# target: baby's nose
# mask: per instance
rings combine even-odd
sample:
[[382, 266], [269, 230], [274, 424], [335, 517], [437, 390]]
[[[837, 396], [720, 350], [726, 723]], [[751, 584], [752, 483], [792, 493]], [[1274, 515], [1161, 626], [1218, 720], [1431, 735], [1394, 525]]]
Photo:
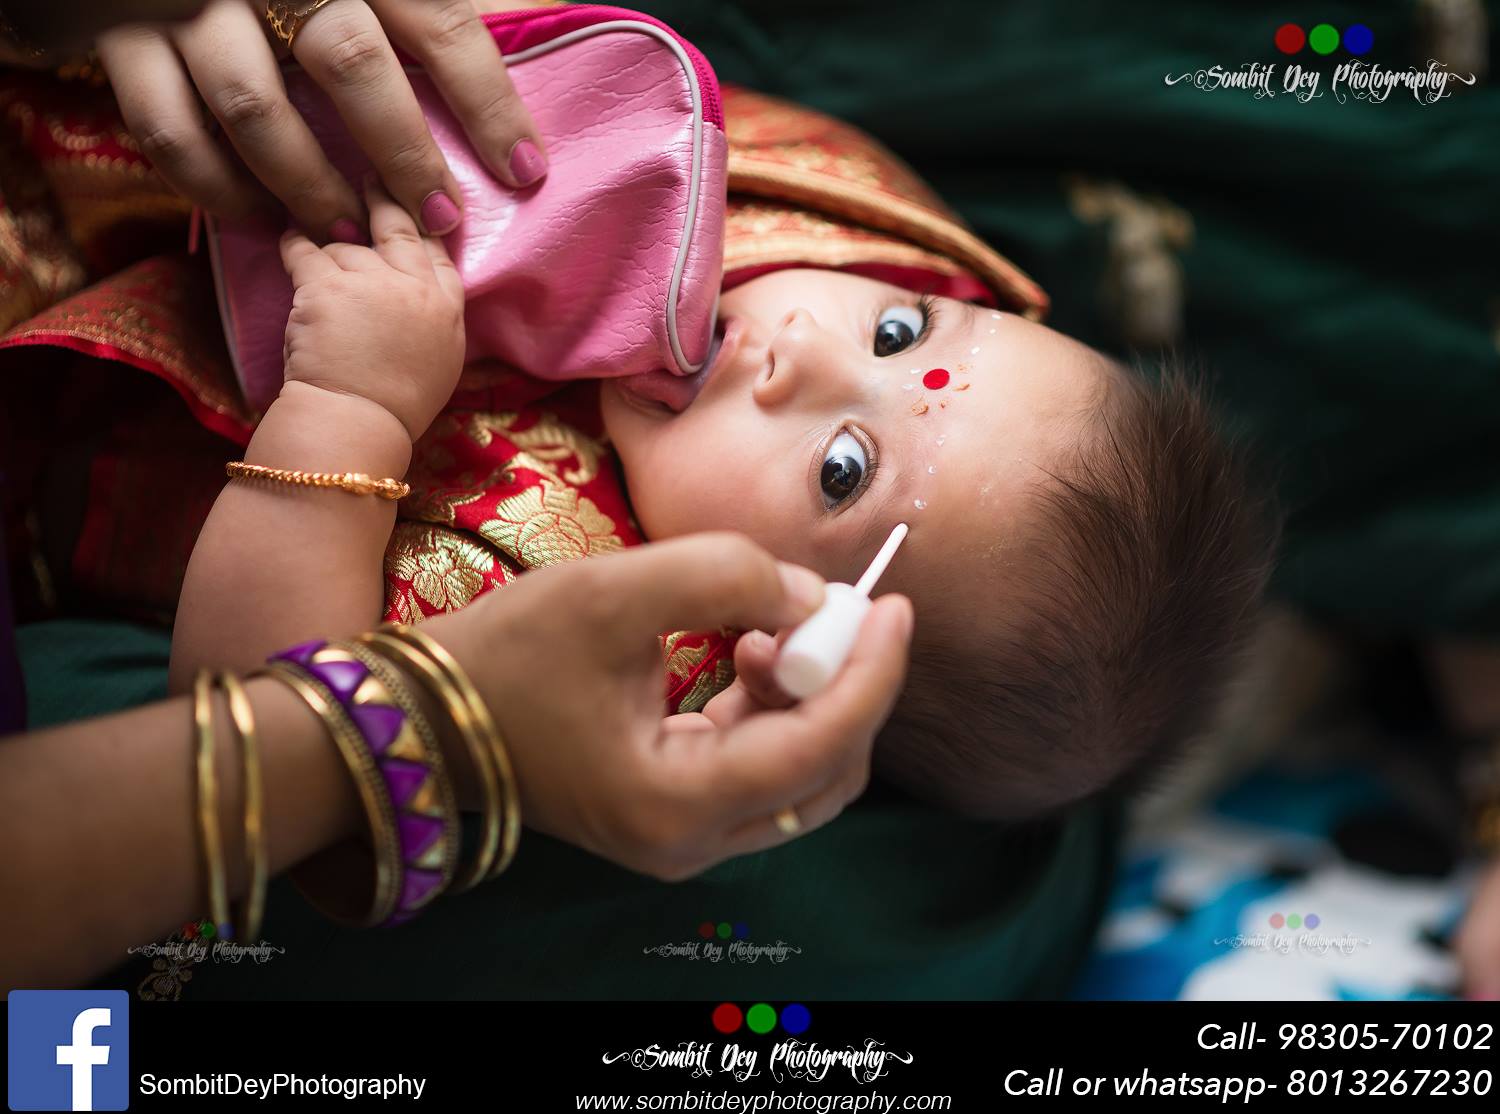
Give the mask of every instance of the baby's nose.
[[806, 309], [797, 308], [782, 317], [769, 349], [770, 369], [757, 383], [756, 401], [765, 406], [783, 404], [794, 399], [806, 402], [845, 396], [857, 379], [847, 344], [828, 330]]

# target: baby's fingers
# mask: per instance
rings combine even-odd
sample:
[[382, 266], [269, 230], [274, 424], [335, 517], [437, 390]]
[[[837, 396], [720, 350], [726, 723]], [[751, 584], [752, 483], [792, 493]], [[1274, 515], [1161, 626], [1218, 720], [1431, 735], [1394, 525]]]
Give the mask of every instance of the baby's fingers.
[[462, 303], [464, 295], [462, 281], [455, 265], [448, 253], [442, 239], [428, 236], [423, 238], [422, 242], [444, 294]]
[[339, 265], [301, 232], [290, 228], [282, 235], [279, 247], [283, 265], [294, 285], [299, 287], [320, 278], [340, 271]]
[[432, 263], [423, 244], [423, 237], [408, 212], [399, 206], [379, 182], [372, 177], [366, 181], [366, 197], [370, 219], [370, 228], [373, 246], [380, 256], [391, 266], [414, 277], [431, 278], [433, 271]]

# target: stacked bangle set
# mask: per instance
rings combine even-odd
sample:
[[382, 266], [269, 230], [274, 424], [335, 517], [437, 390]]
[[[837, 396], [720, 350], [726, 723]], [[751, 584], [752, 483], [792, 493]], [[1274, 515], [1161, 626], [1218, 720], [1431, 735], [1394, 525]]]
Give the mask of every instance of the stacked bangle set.
[[[282, 682], [311, 708], [325, 726], [355, 784], [369, 832], [368, 844], [351, 842], [316, 855], [293, 871], [294, 882], [320, 911], [347, 925], [395, 925], [410, 919], [445, 892], [458, 892], [503, 873], [515, 856], [520, 830], [519, 796], [510, 757], [493, 717], [457, 661], [433, 638], [411, 627], [388, 625], [355, 641], [312, 641], [275, 654], [261, 672]], [[258, 940], [267, 879], [263, 795], [253, 719], [243, 688], [232, 675], [200, 672], [194, 690], [199, 825], [211, 915], [221, 938]], [[249, 896], [239, 920], [230, 917], [219, 815], [211, 698], [216, 685], [224, 690], [244, 761], [245, 843], [249, 868]], [[476, 845], [465, 855], [459, 809], [439, 735], [417, 699], [410, 677], [423, 687], [450, 723], [479, 786], [481, 821]]]

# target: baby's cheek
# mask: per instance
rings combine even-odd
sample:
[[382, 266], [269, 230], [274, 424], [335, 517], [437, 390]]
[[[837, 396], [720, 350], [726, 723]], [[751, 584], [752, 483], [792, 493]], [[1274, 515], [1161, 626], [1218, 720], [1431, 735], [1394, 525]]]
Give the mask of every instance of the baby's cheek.
[[639, 460], [627, 461], [626, 482], [628, 497], [638, 525], [647, 540], [658, 541], [715, 528], [707, 515], [702, 512], [701, 502], [695, 485], [686, 482], [676, 468], [664, 466], [653, 467]]

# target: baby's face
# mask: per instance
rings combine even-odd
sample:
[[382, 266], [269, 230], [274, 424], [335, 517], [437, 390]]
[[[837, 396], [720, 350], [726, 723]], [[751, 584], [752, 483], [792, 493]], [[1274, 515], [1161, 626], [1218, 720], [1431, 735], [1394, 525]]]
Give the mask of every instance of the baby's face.
[[644, 534], [652, 540], [717, 528], [744, 532], [780, 558], [812, 567], [831, 580], [853, 581], [897, 522], [907, 522], [911, 531], [879, 587], [913, 596], [919, 621], [935, 607], [961, 615], [985, 606], [987, 577], [979, 571], [1021, 544], [1028, 492], [1079, 431], [1106, 373], [1102, 357], [1073, 340], [1019, 317], [944, 298], [934, 299], [924, 322], [922, 298], [891, 284], [834, 271], [797, 269], [763, 275], [724, 294], [719, 312], [724, 338], [699, 395], [681, 414], [604, 381], [602, 395], [605, 423], [622, 461], [633, 507]]

